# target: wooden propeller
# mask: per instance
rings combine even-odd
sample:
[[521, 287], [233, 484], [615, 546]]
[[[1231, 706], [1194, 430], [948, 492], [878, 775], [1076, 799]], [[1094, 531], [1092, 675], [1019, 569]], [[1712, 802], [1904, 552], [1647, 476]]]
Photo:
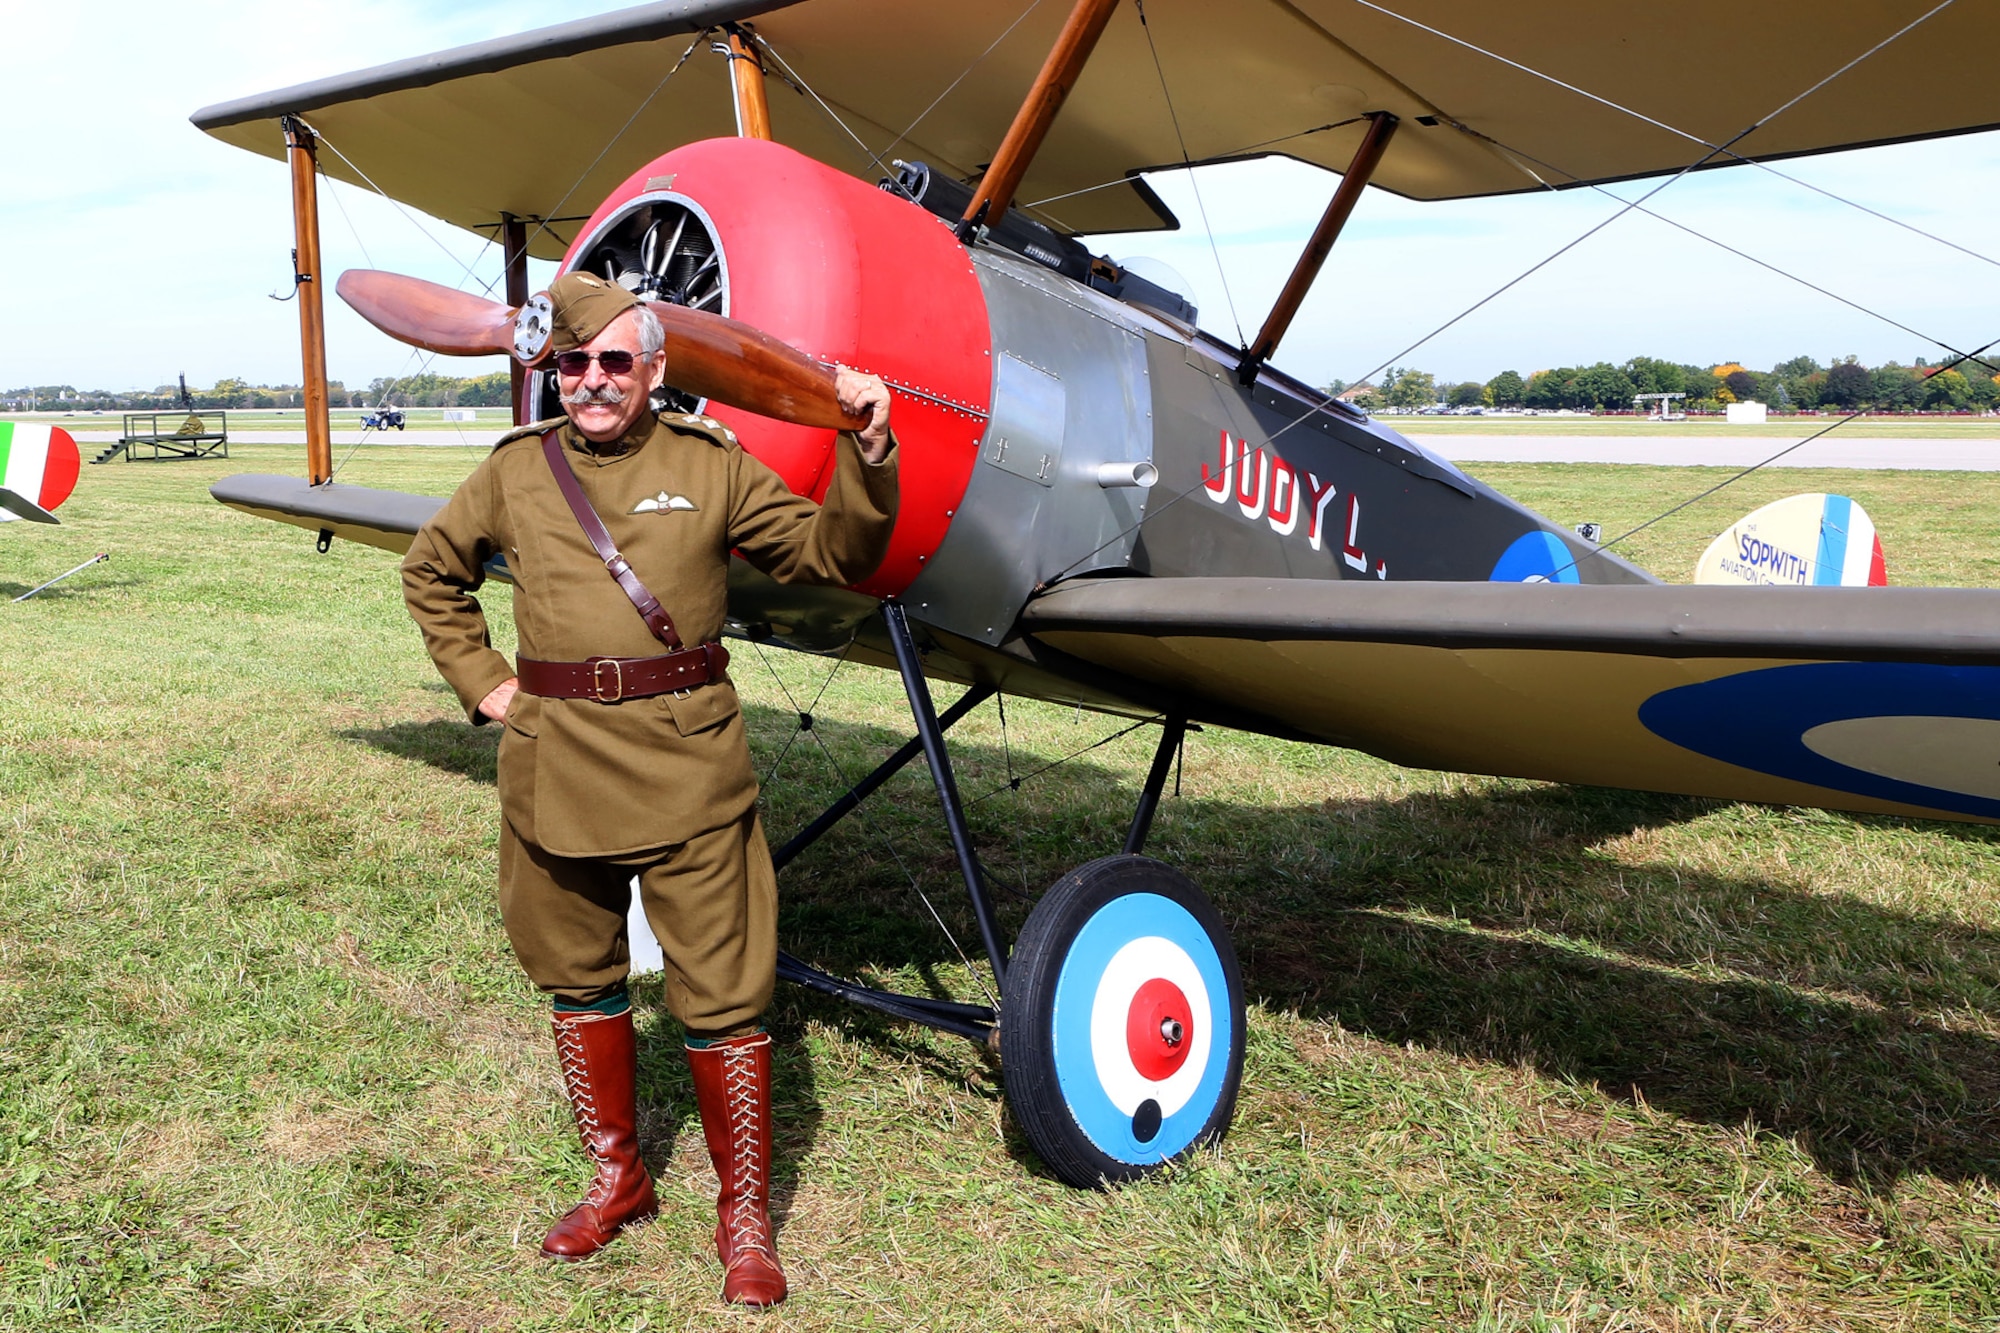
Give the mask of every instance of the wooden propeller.
[[377, 270], [348, 270], [341, 275], [335, 288], [340, 297], [378, 329], [399, 340], [435, 352], [451, 355], [513, 354], [515, 310], [490, 299], [419, 279]]
[[[805, 426], [861, 429], [868, 417], [845, 412], [834, 393], [835, 370], [754, 327], [723, 316], [658, 302], [647, 303], [665, 331], [666, 383], [691, 394]], [[546, 356], [542, 347], [525, 357], [517, 347], [516, 310], [498, 302], [416, 278], [373, 270], [348, 270], [338, 279], [337, 294], [373, 325], [397, 340], [447, 355], [515, 355], [533, 365]], [[521, 309], [534, 310], [535, 300]]]

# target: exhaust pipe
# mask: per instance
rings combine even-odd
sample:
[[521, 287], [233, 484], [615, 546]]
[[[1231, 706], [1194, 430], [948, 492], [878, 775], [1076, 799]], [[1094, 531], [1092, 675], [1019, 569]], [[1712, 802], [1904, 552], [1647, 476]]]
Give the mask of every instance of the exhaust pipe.
[[1102, 488], [1134, 488], [1147, 489], [1155, 484], [1159, 475], [1157, 467], [1150, 461], [1108, 462], [1099, 464], [1096, 470], [1096, 481]]

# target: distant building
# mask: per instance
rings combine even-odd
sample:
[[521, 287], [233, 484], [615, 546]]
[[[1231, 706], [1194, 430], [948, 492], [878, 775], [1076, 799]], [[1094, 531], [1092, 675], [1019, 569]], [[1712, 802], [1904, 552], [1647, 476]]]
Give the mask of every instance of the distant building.
[[1340, 401], [1352, 404], [1361, 396], [1379, 393], [1378, 387], [1366, 381], [1349, 387], [1335, 396]]

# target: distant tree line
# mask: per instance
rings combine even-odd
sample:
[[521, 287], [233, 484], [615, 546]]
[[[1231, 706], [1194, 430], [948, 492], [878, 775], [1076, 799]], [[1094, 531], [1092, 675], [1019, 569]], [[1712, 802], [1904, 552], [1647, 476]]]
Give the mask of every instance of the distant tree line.
[[[1732, 361], [1706, 367], [1637, 356], [1617, 366], [1607, 362], [1535, 371], [1525, 377], [1510, 368], [1486, 382], [1445, 383], [1414, 367], [1392, 367], [1383, 380], [1352, 400], [1367, 410], [1394, 408], [1414, 410], [1432, 406], [1590, 410], [1631, 410], [1636, 394], [1685, 393], [1687, 411], [1716, 412], [1732, 401], [1758, 401], [1778, 411], [1988, 411], [2000, 406], [2000, 376], [1973, 362], [1947, 370], [1919, 358], [1909, 366], [1892, 361], [1872, 369], [1851, 355], [1824, 366], [1810, 356], [1799, 356], [1758, 372]], [[1327, 391], [1340, 394], [1349, 386], [1335, 382]]]
[[[1715, 412], [1734, 401], [1760, 401], [1776, 410], [1983, 411], [2000, 408], [2000, 379], [1980, 364], [1944, 369], [1918, 358], [1908, 367], [1893, 361], [1871, 369], [1851, 355], [1824, 366], [1809, 356], [1794, 357], [1760, 373], [1733, 362], [1704, 367], [1641, 356], [1616, 365], [1606, 362], [1521, 373], [1507, 369], [1486, 382], [1447, 383], [1416, 367], [1397, 367], [1353, 401], [1367, 410], [1418, 409], [1432, 406], [1590, 410], [1630, 410], [1635, 394], [1684, 392], [1686, 410]], [[328, 384], [331, 407], [415, 406], [506, 406], [511, 382], [503, 370], [474, 378], [429, 373], [372, 379], [366, 389], [350, 391], [338, 380]], [[79, 390], [67, 384], [31, 386], [0, 392], [0, 410], [175, 410], [179, 404], [179, 385], [162, 385], [150, 391]], [[297, 385], [257, 385], [230, 377], [204, 389], [189, 387], [196, 409], [271, 409], [303, 407], [303, 390]], [[1338, 394], [1350, 386], [1335, 380], [1325, 391]]]
[[[457, 377], [427, 373], [397, 378], [377, 377], [363, 390], [348, 390], [342, 381], [329, 381], [328, 392], [330, 407], [377, 407], [387, 400], [398, 406], [505, 406], [509, 402], [510, 376], [504, 371], [477, 377]], [[167, 383], [150, 390], [84, 390], [68, 384], [29, 386], [0, 392], [0, 410], [68, 410], [171, 411], [180, 409], [180, 385]], [[188, 387], [196, 410], [303, 408], [303, 389], [297, 385], [255, 385], [239, 378], [225, 378], [206, 388]]]

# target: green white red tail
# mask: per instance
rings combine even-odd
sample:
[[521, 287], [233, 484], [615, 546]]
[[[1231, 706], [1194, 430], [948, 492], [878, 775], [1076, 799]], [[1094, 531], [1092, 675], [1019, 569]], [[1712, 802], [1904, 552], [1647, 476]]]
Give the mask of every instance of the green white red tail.
[[49, 523], [59, 522], [52, 512], [68, 498], [77, 483], [81, 462], [76, 442], [65, 430], [45, 424], [0, 421], [0, 522], [21, 519]]

